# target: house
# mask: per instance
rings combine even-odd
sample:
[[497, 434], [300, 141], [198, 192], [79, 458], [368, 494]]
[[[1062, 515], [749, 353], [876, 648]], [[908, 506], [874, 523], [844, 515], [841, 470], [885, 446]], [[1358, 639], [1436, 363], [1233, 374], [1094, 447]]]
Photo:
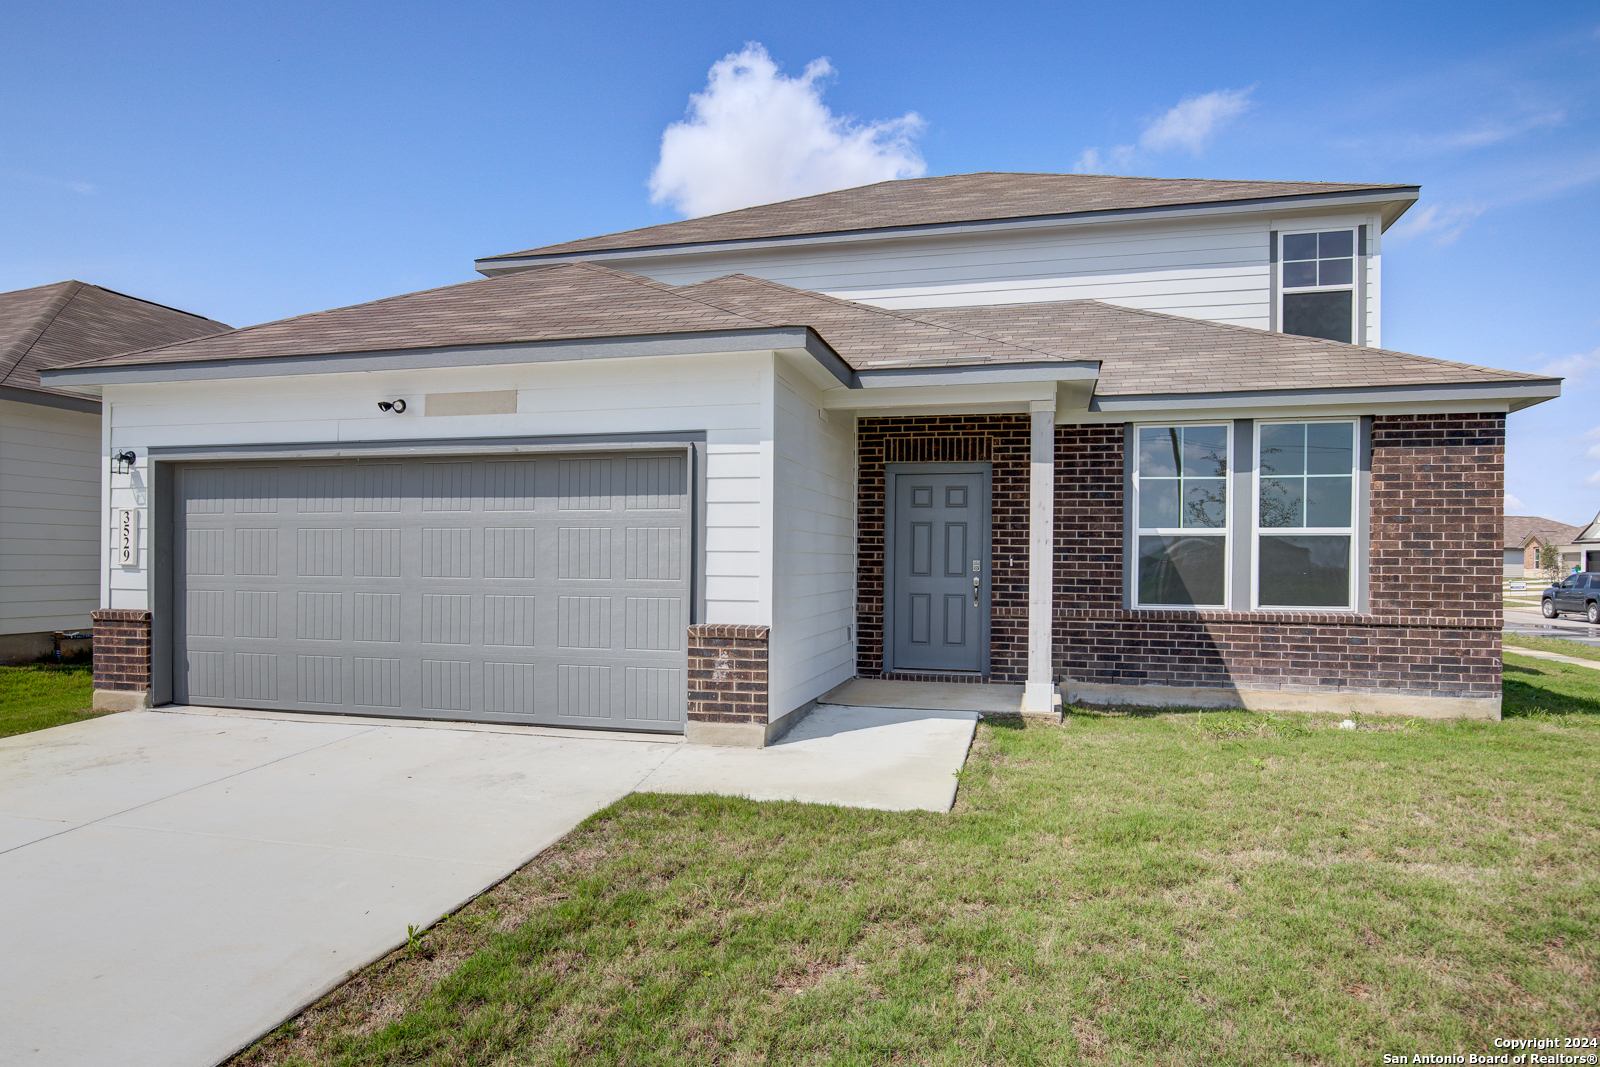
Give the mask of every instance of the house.
[[[1568, 546], [1584, 529], [1537, 516], [1504, 516], [1504, 577], [1515, 579], [1538, 576], [1540, 569], [1538, 557], [1543, 546]], [[1563, 555], [1577, 555], [1569, 549]]]
[[41, 369], [226, 330], [225, 324], [81, 282], [64, 282], [0, 294], [0, 663], [29, 662], [54, 649], [53, 633], [89, 631], [91, 611], [100, 605], [104, 567], [101, 562], [102, 458], [100, 403], [96, 398], [40, 383]]
[[166, 702], [686, 732], [693, 741], [761, 745], [852, 677], [1019, 685], [1025, 712], [1049, 712], [1054, 700], [1498, 718], [1503, 441], [1507, 414], [1559, 394], [1559, 380], [1381, 349], [1381, 233], [1417, 199], [1417, 187], [982, 174], [890, 182], [479, 260], [484, 279], [54, 369], [47, 382], [102, 399], [109, 450], [135, 453], [131, 473], [107, 475], [108, 506], [129, 547], [111, 559], [96, 632], [119, 653], [97, 664], [96, 703], [107, 708]]

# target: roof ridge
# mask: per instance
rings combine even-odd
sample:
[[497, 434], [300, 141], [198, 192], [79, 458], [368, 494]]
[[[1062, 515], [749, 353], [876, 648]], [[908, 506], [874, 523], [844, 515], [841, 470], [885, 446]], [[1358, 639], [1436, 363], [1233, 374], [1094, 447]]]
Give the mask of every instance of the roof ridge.
[[[1265, 336], [1338, 347], [1334, 351], [1356, 349], [1371, 353], [1379, 353], [1436, 366], [1466, 367], [1476, 370], [1534, 380], [1557, 380], [1554, 376], [1532, 374], [1431, 357], [1400, 351], [1314, 337], [1183, 316], [1145, 309], [1134, 308], [1092, 299], [1034, 303], [1093, 304], [1117, 311], [1130, 313], [1152, 318], [1210, 326], [1254, 336]], [[987, 307], [991, 305], [968, 305], [974, 308]], [[1009, 305], [992, 305], [999, 308]]]
[[63, 287], [61, 292], [51, 298], [35, 319], [37, 326], [30, 338], [26, 329], [1, 360], [5, 361], [0, 366], [0, 384], [6, 381], [53, 323], [82, 290], [86, 283], [71, 279], [50, 284]]
[[746, 313], [751, 309], [734, 310], [695, 294], [684, 293], [681, 286], [674, 286], [646, 276], [624, 271], [580, 259], [568, 265], [583, 267], [592, 271], [639, 283], [666, 293], [727, 313], [750, 319], [760, 325], [772, 326], [779, 324], [768, 320], [752, 316]]
[[733, 277], [741, 278], [811, 298], [933, 327], [1055, 358], [1061, 358], [1062, 353], [1053, 352], [1018, 340], [992, 336], [963, 326], [937, 322], [904, 313], [898, 310], [881, 308], [815, 291], [799, 289], [768, 279], [739, 272], [735, 272], [709, 281]]

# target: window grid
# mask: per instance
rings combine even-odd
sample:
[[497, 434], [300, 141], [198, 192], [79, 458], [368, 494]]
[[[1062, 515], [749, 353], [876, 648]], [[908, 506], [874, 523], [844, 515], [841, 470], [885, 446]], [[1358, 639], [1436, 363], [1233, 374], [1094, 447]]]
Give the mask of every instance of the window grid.
[[[1232, 470], [1231, 454], [1233, 433], [1232, 422], [1193, 424], [1168, 423], [1135, 425], [1135, 466], [1133, 478], [1134, 546], [1132, 601], [1135, 607], [1177, 610], [1227, 609], [1230, 601], [1233, 556], [1230, 489]], [[1141, 594], [1141, 543], [1148, 537], [1220, 540], [1223, 546], [1221, 597], [1215, 602], [1188, 604], [1145, 599]], [[1149, 473], [1144, 458], [1146, 433], [1168, 431], [1172, 434], [1171, 473]], [[1158, 491], [1170, 485], [1169, 495], [1177, 508], [1163, 507], [1164, 515], [1147, 515], [1145, 486]], [[1212, 469], [1184, 470], [1190, 431], [1198, 431], [1203, 459]], [[1216, 469], [1215, 448], [1206, 448], [1204, 430], [1220, 435], [1220, 473]], [[1176, 518], [1176, 524], [1161, 524], [1161, 519]]]
[[[1361, 441], [1358, 420], [1344, 419], [1264, 421], [1256, 423], [1254, 447], [1255, 453], [1252, 502], [1251, 575], [1251, 602], [1254, 609], [1274, 611], [1355, 611], [1358, 572], [1362, 564], [1357, 557], [1359, 542], [1355, 528], [1361, 514], [1358, 497]], [[1346, 568], [1348, 573], [1344, 605], [1318, 605], [1263, 603], [1260, 585], [1262, 537], [1341, 537], [1348, 538]], [[1348, 473], [1310, 472], [1308, 463], [1301, 473], [1267, 473], [1270, 455], [1264, 458], [1265, 445], [1275, 427], [1300, 427], [1307, 457], [1311, 454], [1311, 428], [1318, 426], [1343, 426], [1349, 428], [1350, 460]], [[1312, 484], [1321, 482], [1332, 488], [1341, 479], [1349, 482], [1344, 501], [1346, 520], [1344, 525], [1305, 525]], [[1271, 525], [1263, 523], [1263, 511], [1271, 512], [1273, 503], [1270, 488], [1264, 496], [1264, 482], [1299, 482], [1305, 487], [1301, 493], [1296, 525], [1275, 520]], [[1288, 518], [1286, 512], [1274, 518]]]
[[[1353, 343], [1358, 339], [1357, 269], [1359, 262], [1356, 227], [1320, 231], [1292, 231], [1279, 233], [1279, 268], [1278, 321], [1280, 331]], [[1298, 311], [1291, 305], [1291, 298], [1305, 297], [1300, 302], [1325, 303], [1334, 297], [1317, 298], [1313, 294], [1350, 293], [1348, 317], [1335, 313], [1328, 319], [1308, 307]], [[1300, 330], [1290, 328], [1302, 318], [1306, 324]], [[1311, 322], [1334, 328], [1319, 331]], [[1328, 336], [1334, 331], [1340, 336]]]

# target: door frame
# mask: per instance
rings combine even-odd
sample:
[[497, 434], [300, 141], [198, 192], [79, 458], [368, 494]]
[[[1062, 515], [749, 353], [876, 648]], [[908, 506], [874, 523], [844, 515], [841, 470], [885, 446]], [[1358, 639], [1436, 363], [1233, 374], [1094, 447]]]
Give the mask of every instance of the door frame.
[[386, 440], [360, 442], [261, 443], [183, 446], [151, 446], [147, 450], [150, 471], [146, 502], [150, 540], [146, 591], [152, 613], [150, 698], [153, 707], [173, 702], [177, 644], [172, 626], [175, 587], [179, 577], [174, 569], [176, 517], [176, 471], [180, 465], [271, 460], [298, 461], [332, 458], [394, 458], [445, 457], [484, 458], [505, 455], [635, 451], [684, 453], [688, 464], [689, 520], [689, 570], [688, 625], [703, 622], [706, 616], [707, 434], [703, 431], [651, 433]]
[[[890, 462], [884, 466], [883, 596], [881, 620], [883, 639], [881, 673], [891, 673], [897, 669], [894, 663], [894, 573], [897, 479], [901, 475], [934, 474], [980, 474], [981, 513], [986, 517], [981, 553], [984, 576], [981, 592], [978, 625], [978, 640], [981, 651], [979, 676], [987, 680], [991, 672], [991, 636], [993, 559], [992, 462]], [[971, 672], [942, 672], [967, 674]], [[943, 673], [923, 671], [917, 673]]]

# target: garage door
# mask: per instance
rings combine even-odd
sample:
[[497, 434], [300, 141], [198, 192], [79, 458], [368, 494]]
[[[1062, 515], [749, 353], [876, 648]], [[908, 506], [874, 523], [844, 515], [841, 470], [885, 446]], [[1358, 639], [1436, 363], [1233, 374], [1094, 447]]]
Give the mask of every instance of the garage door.
[[516, 723], [540, 723], [682, 732], [690, 596], [690, 517], [687, 460], [681, 452], [510, 457], [340, 460], [179, 466], [174, 473], [174, 699], [180, 703]]

